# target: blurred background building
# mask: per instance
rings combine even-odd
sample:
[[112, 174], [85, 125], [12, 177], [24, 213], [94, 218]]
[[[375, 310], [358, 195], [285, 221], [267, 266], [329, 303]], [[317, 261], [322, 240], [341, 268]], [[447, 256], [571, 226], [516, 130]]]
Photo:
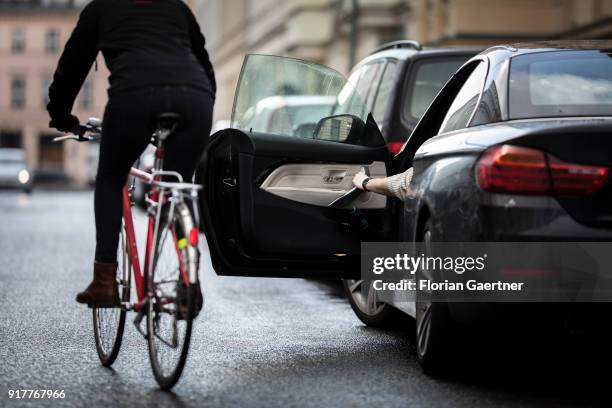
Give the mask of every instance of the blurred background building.
[[[430, 46], [487, 45], [539, 39], [587, 39], [612, 37], [612, 0], [185, 0], [194, 11], [202, 27], [217, 75], [218, 89], [215, 120], [229, 119], [236, 85], [244, 55], [249, 52], [286, 55], [322, 63], [345, 73], [376, 46], [388, 41], [411, 38]], [[0, 147], [24, 147], [28, 161], [40, 178], [65, 177], [83, 186], [95, 174], [96, 146], [75, 143], [51, 144], [49, 139], [58, 134], [48, 129], [48, 119], [45, 109], [48, 88], [57, 60], [86, 0], [0, 0]], [[84, 119], [90, 116], [101, 117], [105, 105], [108, 73], [102, 57], [98, 55], [98, 71], [92, 70], [75, 104], [75, 114]]]
[[218, 79], [218, 92], [215, 113], [215, 119], [229, 119], [237, 80], [244, 54], [257, 53], [286, 55], [319, 62], [347, 73], [355, 62], [366, 56], [373, 48], [385, 42], [400, 39], [413, 39], [430, 46], [489, 45], [529, 40], [572, 38], [579, 39], [612, 38], [612, 0], [190, 0], [205, 34]]
[[[28, 164], [35, 172], [38, 181], [68, 180], [80, 185], [86, 185], [94, 174], [97, 160], [96, 146], [72, 143], [52, 143], [51, 139], [59, 134], [48, 128], [49, 118], [45, 108], [48, 99], [48, 90], [59, 56], [77, 20], [80, 10], [87, 1], [69, 0], [0, 0], [0, 147], [24, 147]], [[98, 72], [89, 75], [74, 105], [74, 113], [82, 119], [92, 116], [101, 117], [105, 105], [108, 72], [100, 55]]]

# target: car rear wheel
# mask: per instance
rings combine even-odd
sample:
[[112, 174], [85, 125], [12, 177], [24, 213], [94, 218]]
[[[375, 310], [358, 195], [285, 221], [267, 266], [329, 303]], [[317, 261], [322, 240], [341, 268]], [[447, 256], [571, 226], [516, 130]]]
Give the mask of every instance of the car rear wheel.
[[[417, 290], [416, 297], [416, 336], [415, 341], [418, 361], [426, 374], [434, 376], [443, 376], [449, 373], [453, 365], [454, 358], [452, 351], [452, 345], [455, 340], [453, 330], [453, 323], [450, 316], [447, 303], [433, 300], [431, 291]], [[425, 256], [432, 256], [432, 250], [431, 246], [435, 233], [430, 219], [425, 224], [421, 236], [424, 247]], [[417, 282], [422, 279], [436, 281], [436, 277], [434, 273], [421, 267], [416, 273]]]
[[355, 280], [344, 280], [343, 285], [348, 300], [354, 312], [360, 320], [368, 326], [386, 328], [394, 326], [400, 317], [400, 312], [388, 304], [381, 302], [376, 291], [373, 286], [373, 281]]

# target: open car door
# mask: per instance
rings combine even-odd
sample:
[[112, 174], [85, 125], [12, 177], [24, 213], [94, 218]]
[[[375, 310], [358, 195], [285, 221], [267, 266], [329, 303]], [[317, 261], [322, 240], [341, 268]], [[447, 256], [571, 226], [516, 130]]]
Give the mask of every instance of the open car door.
[[249, 55], [245, 58], [236, 92], [230, 128], [222, 130], [211, 136], [198, 177], [204, 187], [201, 198], [203, 230], [207, 238], [214, 269], [220, 275], [354, 278], [359, 276], [360, 241], [386, 239], [392, 229], [386, 211], [387, 197], [353, 190], [352, 177], [364, 167], [373, 178], [386, 176], [391, 157], [376, 124], [359, 95], [341, 74], [327, 67], [295, 59], [273, 56]]

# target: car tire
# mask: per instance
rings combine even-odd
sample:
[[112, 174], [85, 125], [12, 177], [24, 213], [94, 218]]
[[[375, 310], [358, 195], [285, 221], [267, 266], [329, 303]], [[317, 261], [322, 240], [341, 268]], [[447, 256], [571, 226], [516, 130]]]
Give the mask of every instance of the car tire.
[[[368, 326], [380, 328], [395, 328], [401, 320], [403, 316], [401, 312], [388, 304], [376, 301], [376, 292], [373, 288], [371, 282], [360, 280], [343, 280], [343, 285], [346, 296], [354, 312], [361, 321]], [[364, 281], [368, 285], [367, 288], [363, 288]]]
[[[417, 289], [416, 296], [415, 341], [417, 357], [419, 363], [426, 374], [436, 377], [444, 377], [450, 374], [454, 367], [455, 356], [453, 344], [457, 339], [454, 326], [446, 302], [432, 301], [431, 294]], [[430, 218], [425, 224], [421, 232], [420, 239], [425, 247], [425, 255], [430, 257], [431, 249], [427, 245], [435, 240], [435, 231], [433, 227], [433, 223]], [[438, 280], [438, 276], [431, 276], [427, 270], [419, 269], [416, 273], [416, 279], [429, 279]]]

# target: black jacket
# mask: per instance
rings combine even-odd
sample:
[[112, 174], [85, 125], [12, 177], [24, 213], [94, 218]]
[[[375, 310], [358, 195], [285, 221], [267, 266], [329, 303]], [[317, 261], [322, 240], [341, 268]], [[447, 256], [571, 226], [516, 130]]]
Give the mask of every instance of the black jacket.
[[93, 0], [83, 10], [76, 26], [61, 55], [49, 92], [48, 110], [52, 120], [61, 121], [69, 117], [76, 97], [99, 51], [101, 51], [111, 74], [109, 96], [133, 89], [159, 85], [182, 85], [201, 89], [215, 95], [216, 89], [214, 73], [198, 23], [189, 8], [180, 0]]

